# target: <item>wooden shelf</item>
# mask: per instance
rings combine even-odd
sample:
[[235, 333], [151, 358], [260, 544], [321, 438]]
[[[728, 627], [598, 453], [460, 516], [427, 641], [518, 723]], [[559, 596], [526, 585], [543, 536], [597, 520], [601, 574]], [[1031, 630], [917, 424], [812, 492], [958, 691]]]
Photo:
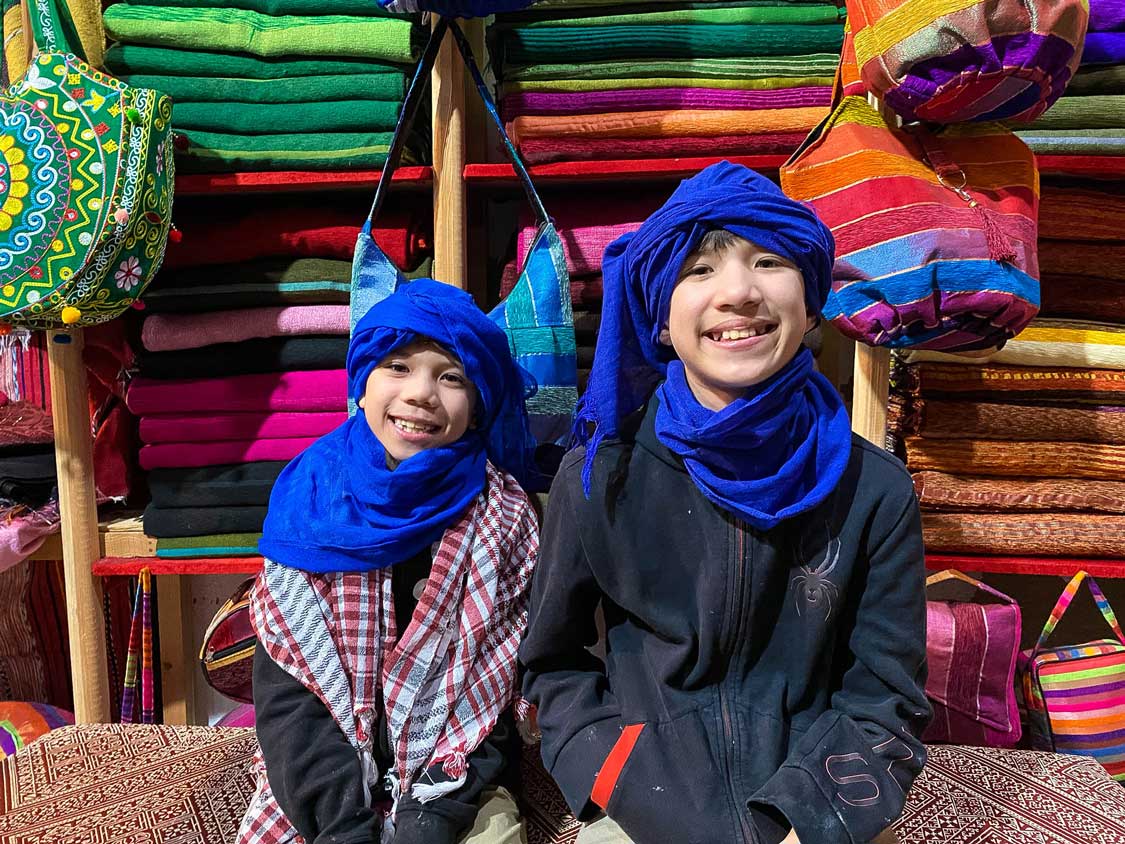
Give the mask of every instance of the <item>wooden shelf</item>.
[[[532, 166], [528, 169], [536, 184], [583, 184], [593, 182], [617, 181], [638, 182], [668, 180], [685, 178], [714, 163], [725, 160], [761, 171], [776, 171], [788, 158], [784, 155], [751, 155], [747, 156], [722, 156], [550, 163]], [[469, 164], [464, 169], [464, 179], [469, 184], [483, 186], [513, 186], [519, 184], [511, 164]]]
[[[381, 173], [376, 170], [356, 171], [278, 171], [201, 174], [185, 174], [176, 177], [175, 191], [177, 196], [198, 196], [232, 194], [285, 192], [303, 192], [338, 189], [363, 190], [374, 188], [378, 184]], [[400, 167], [391, 178], [394, 185], [410, 188], [423, 188], [432, 185], [432, 169], [428, 166]]]
[[1038, 575], [1070, 577], [1082, 569], [1094, 577], [1125, 578], [1125, 559], [1063, 558], [1041, 558], [932, 554], [926, 554], [926, 567], [931, 570], [957, 569], [965, 571], [999, 574]]
[[[156, 546], [156, 539], [146, 536], [143, 532], [139, 517], [129, 517], [110, 520], [99, 524], [99, 556], [120, 557], [141, 557], [154, 555]], [[61, 535], [57, 533], [48, 537], [40, 548], [29, 557], [30, 560], [62, 560], [62, 546]]]
[[93, 563], [92, 570], [95, 576], [126, 576], [138, 574], [142, 568], [149, 568], [153, 575], [198, 575], [221, 574], [255, 574], [261, 570], [264, 558], [258, 556], [213, 558], [190, 558], [176, 559], [147, 556], [145, 557], [104, 557]]

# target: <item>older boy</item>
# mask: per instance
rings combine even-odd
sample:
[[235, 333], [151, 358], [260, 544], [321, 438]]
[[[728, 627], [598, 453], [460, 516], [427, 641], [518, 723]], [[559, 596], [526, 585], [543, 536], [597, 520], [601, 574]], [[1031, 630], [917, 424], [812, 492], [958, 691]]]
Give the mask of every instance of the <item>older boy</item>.
[[[722, 162], [686, 181], [638, 231], [611, 244], [604, 259], [605, 299], [599, 344], [577, 431], [587, 444], [566, 457], [552, 489], [521, 658], [526, 667], [524, 694], [538, 709], [545, 763], [580, 820], [609, 815], [585, 828], [578, 841], [634, 841], [640, 844], [790, 843], [865, 844], [880, 835], [901, 812], [906, 792], [925, 761], [918, 737], [926, 723], [923, 558], [918, 508], [909, 476], [894, 458], [851, 434], [843, 403], [800, 344], [827, 298], [833, 259], [832, 236], [812, 212], [748, 169]], [[586, 650], [598, 639], [594, 619], [599, 603], [605, 615], [605, 665]]]

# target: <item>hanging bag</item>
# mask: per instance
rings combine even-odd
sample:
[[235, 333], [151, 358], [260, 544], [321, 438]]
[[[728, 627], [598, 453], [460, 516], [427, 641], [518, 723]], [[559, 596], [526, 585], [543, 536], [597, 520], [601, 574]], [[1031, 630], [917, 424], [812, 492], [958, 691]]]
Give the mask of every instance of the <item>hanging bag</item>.
[[846, 337], [874, 346], [927, 349], [951, 352], [1001, 347], [1035, 317], [1039, 306], [1037, 245], [1038, 177], [1033, 152], [1009, 130], [995, 123], [962, 124], [935, 131], [919, 124], [893, 127], [864, 95], [846, 95], [838, 70], [834, 109], [780, 170], [781, 186], [790, 197], [809, 202], [836, 237], [836, 259], [831, 290], [823, 313]]
[[[1069, 582], [1052, 611], [1035, 646], [1020, 655], [1021, 684], [1031, 744], [1034, 749], [1093, 756], [1115, 780], [1125, 783], [1125, 637], [1112, 608], [1092, 577], [1080, 570]], [[1114, 633], [1114, 638], [1101, 639], [1073, 646], [1047, 648], [1046, 643], [1083, 582], [1087, 582], [1099, 611]]]
[[68, 51], [55, 0], [32, 0], [31, 20], [37, 52], [23, 79], [0, 94], [0, 323], [31, 328], [50, 328], [65, 324], [89, 325], [102, 322], [121, 314], [138, 298], [161, 264], [171, 223], [173, 159], [170, 143], [171, 100], [155, 91], [131, 87], [91, 67]]
[[205, 631], [199, 657], [201, 670], [207, 683], [221, 694], [237, 702], [253, 703], [252, 684], [253, 660], [257, 642], [250, 616], [250, 592], [255, 581], [249, 579], [240, 584], [228, 600], [220, 607]]
[[1088, 7], [1085, 0], [985, 0], [945, 3], [928, 0], [846, 0], [848, 22], [855, 35], [855, 53], [865, 86], [907, 121], [919, 120], [942, 124], [998, 120], [1033, 121], [1059, 97], [1078, 68], [1087, 29]]
[[923, 736], [924, 741], [993, 747], [1015, 747], [1022, 733], [1015, 687], [1015, 673], [1021, 627], [1021, 615], [1018, 603], [1008, 596], [958, 571], [948, 570], [933, 574], [927, 580], [927, 661], [929, 668], [925, 691], [934, 708], [934, 717]]

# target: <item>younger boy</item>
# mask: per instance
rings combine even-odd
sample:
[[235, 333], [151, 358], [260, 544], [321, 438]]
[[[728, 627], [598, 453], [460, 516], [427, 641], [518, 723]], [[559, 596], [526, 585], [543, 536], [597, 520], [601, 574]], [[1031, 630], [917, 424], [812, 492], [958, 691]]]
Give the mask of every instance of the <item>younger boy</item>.
[[[347, 359], [349, 392], [362, 410], [286, 466], [273, 491], [260, 548], [267, 561], [251, 597], [252, 620], [259, 640], [254, 669], [255, 716], [259, 740], [258, 789], [240, 829], [240, 844], [279, 844], [303, 838], [305, 844], [454, 844], [514, 844], [525, 840], [513, 799], [496, 785], [515, 726], [502, 714], [514, 697], [517, 652], [539, 540], [535, 515], [518, 481], [528, 474], [531, 443], [524, 401], [530, 377], [511, 359], [505, 334], [477, 308], [469, 294], [428, 279], [413, 281], [370, 309], [355, 327]], [[386, 820], [375, 805], [383, 797], [393, 804]]]
[[[910, 478], [895, 458], [851, 434], [844, 406], [800, 343], [827, 299], [833, 260], [833, 237], [812, 212], [748, 169], [722, 162], [685, 181], [640, 230], [613, 243], [604, 256], [604, 306], [596, 358], [579, 413], [578, 436], [587, 443], [566, 457], [551, 490], [522, 660], [526, 667], [523, 695], [537, 706], [544, 761], [580, 820], [609, 815], [583, 829], [578, 842], [636, 842], [640, 844], [790, 844], [867, 844], [896, 820], [925, 755], [918, 737], [926, 723], [923, 558], [919, 513]], [[594, 613], [604, 612], [605, 665], [586, 650], [598, 639]]]

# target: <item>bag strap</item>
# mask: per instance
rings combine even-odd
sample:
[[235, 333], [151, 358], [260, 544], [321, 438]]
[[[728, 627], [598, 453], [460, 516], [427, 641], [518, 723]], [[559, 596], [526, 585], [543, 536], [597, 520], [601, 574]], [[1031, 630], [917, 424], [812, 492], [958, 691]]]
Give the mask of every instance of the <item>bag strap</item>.
[[73, 52], [66, 37], [66, 29], [59, 9], [55, 0], [27, 0], [31, 27], [31, 35], [39, 52]]
[[927, 577], [924, 585], [928, 588], [950, 580], [957, 580], [1010, 604], [1014, 604], [1017, 602], [1009, 596], [995, 589], [987, 584], [969, 576], [958, 570], [952, 569], [946, 569], [935, 573]]
[[1125, 646], [1125, 637], [1112, 608], [1093, 578], [1084, 571], [1079, 571], [1066, 586], [1052, 611], [1032, 652], [1032, 658], [1045, 646], [1048, 639], [1069, 607], [1083, 582], [1086, 581], [1097, 606], [1103, 617], [1113, 631], [1120, 642]]

